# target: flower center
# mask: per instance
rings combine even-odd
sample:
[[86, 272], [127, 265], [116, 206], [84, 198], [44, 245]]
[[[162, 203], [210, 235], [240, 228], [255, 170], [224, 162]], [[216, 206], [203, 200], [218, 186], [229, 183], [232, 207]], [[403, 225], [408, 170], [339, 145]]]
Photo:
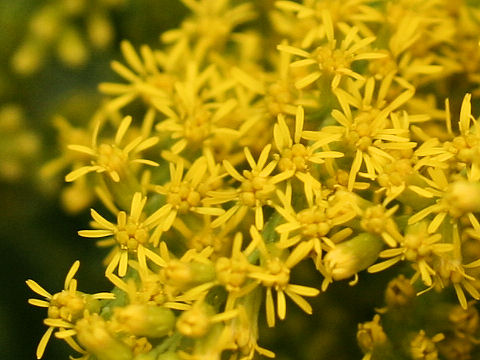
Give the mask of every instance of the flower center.
[[119, 224], [115, 236], [117, 242], [122, 250], [127, 250], [133, 252], [137, 250], [139, 244], [145, 244], [148, 242], [149, 236], [147, 229], [140, 223], [135, 222], [131, 217], [128, 217], [126, 224]]
[[241, 185], [240, 201], [246, 206], [255, 207], [257, 203], [257, 200], [263, 203], [265, 201], [270, 197], [271, 193], [275, 190], [275, 186], [269, 183], [269, 176], [260, 176], [257, 171], [243, 170], [243, 176], [247, 179]]
[[199, 205], [201, 200], [201, 195], [187, 182], [183, 182], [177, 186], [170, 186], [168, 190], [167, 198], [167, 202], [169, 203], [181, 213], [187, 213], [191, 208]]
[[48, 317], [54, 319], [60, 319], [64, 320], [68, 322], [74, 322], [79, 319], [83, 316], [83, 312], [85, 308], [85, 301], [83, 296], [77, 293], [73, 294], [65, 290], [54, 295], [51, 300], [48, 310]]
[[117, 172], [118, 174], [122, 173], [128, 160], [128, 155], [116, 146], [107, 144], [101, 144], [98, 149], [98, 156], [96, 162], [96, 164], [104, 168], [109, 172]]

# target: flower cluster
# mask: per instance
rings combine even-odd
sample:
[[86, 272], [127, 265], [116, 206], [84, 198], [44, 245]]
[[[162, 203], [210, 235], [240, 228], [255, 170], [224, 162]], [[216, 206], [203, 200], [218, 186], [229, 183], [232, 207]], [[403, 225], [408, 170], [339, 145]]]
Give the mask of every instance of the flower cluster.
[[[480, 251], [470, 244], [480, 241], [480, 122], [471, 111], [478, 103], [479, 68], [473, 59], [479, 58], [480, 9], [470, 2], [335, 0], [272, 1], [182, 0], [192, 13], [177, 28], [163, 34], [159, 50], [145, 45], [137, 49], [126, 40], [121, 45], [124, 61], [112, 61], [112, 68], [122, 79], [99, 85], [106, 99], [90, 127], [66, 145], [62, 166], [72, 168], [64, 180], [87, 187], [103, 204], [106, 211], [91, 210], [91, 229], [78, 231], [81, 237], [98, 239], [98, 245], [112, 249], [105, 260], [105, 276], [112, 282], [117, 299], [97, 304], [106, 294], [88, 296], [76, 290], [75, 264], [67, 277], [64, 292], [52, 296], [31, 280], [27, 284], [47, 301], [31, 300], [32, 304], [48, 307], [47, 332], [36, 355], [40, 358], [51, 333], [65, 340], [86, 359], [225, 359], [252, 359], [258, 354], [272, 358], [274, 353], [259, 346], [259, 320], [262, 305], [269, 328], [287, 317], [287, 298], [309, 315], [314, 311], [307, 299], [325, 291], [332, 282], [351, 279], [350, 285], [356, 284], [363, 269], [373, 274], [394, 266], [402, 273], [386, 290], [386, 305], [371, 321], [360, 325], [357, 338], [366, 359], [387, 359], [397, 346], [392, 337], [402, 338], [393, 327], [383, 328], [382, 317], [391, 317], [390, 326], [406, 308], [415, 308], [413, 297], [432, 290], [456, 297], [460, 306], [450, 312], [450, 328], [433, 331], [415, 327], [404, 356], [414, 359], [454, 358], [453, 346], [461, 347], [466, 360], [475, 349], [477, 328], [468, 314], [475, 313], [472, 298], [480, 301]], [[324, 278], [319, 284], [298, 284], [293, 271], [301, 262], [309, 262]], [[460, 92], [448, 92], [454, 85]]]

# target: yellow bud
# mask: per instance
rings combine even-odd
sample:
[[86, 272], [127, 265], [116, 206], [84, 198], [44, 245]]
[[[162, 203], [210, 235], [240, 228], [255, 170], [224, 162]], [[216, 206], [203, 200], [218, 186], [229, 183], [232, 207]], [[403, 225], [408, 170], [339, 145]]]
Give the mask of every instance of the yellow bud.
[[457, 181], [452, 184], [445, 195], [445, 199], [449, 206], [449, 210], [452, 216], [459, 217], [466, 213], [472, 212], [476, 212], [480, 211], [480, 183], [476, 182], [462, 181]]
[[183, 312], [180, 316], [178, 320], [176, 325], [179, 332], [183, 335], [188, 337], [197, 338], [203, 337], [208, 331], [211, 325], [210, 320], [210, 316], [212, 315], [212, 311], [209, 311], [206, 304], [197, 303], [189, 310]]
[[75, 329], [77, 332], [77, 340], [86, 350], [92, 354], [99, 360], [131, 360], [134, 358], [130, 348], [125, 344], [116, 338], [109, 330], [107, 324], [104, 319], [97, 314], [92, 314], [80, 320], [76, 324]]

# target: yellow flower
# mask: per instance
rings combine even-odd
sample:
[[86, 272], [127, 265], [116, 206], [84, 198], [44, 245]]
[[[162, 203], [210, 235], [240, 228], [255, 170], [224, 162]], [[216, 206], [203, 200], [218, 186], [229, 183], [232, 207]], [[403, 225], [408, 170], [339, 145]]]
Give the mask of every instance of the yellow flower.
[[191, 57], [197, 60], [203, 60], [208, 55], [217, 51], [222, 51], [233, 35], [236, 27], [250, 20], [256, 16], [250, 3], [244, 3], [234, 6], [230, 0], [181, 0], [192, 12], [191, 16], [185, 19], [179, 28], [167, 31], [161, 35], [162, 41], [168, 44], [173, 44], [173, 51], [183, 48], [187, 48], [191, 49]]
[[110, 323], [94, 312], [93, 314], [88, 314], [76, 324], [75, 329], [79, 343], [87, 349], [89, 353], [100, 359], [106, 359], [127, 360], [133, 358], [132, 349], [115, 334], [113, 334], [110, 328]]
[[410, 343], [410, 352], [413, 360], [438, 360], [438, 350], [435, 344], [445, 339], [445, 337], [442, 333], [437, 334], [431, 338], [427, 337], [424, 330], [420, 330], [420, 331], [416, 336]]
[[283, 172], [273, 176], [269, 175], [275, 170], [278, 161], [274, 160], [267, 162], [272, 144], [268, 144], [262, 151], [257, 162], [255, 161], [249, 149], [245, 147], [244, 153], [251, 170], [243, 170], [242, 175], [238, 172], [228, 160], [223, 161], [224, 168], [230, 176], [242, 184], [235, 190], [216, 191], [208, 192], [213, 197], [218, 199], [218, 203], [233, 201], [237, 203], [231, 207], [222, 215], [213, 221], [212, 226], [216, 227], [221, 225], [238, 212], [244, 214], [250, 208], [255, 210], [255, 223], [258, 229], [262, 229], [264, 224], [263, 211], [263, 205], [267, 205], [271, 203], [277, 184], [285, 180], [290, 177], [290, 172]]
[[[352, 230], [347, 227], [340, 229], [336, 227], [346, 223], [353, 219], [357, 216], [357, 212], [352, 209], [347, 209], [345, 201], [342, 201], [343, 210], [340, 210], [338, 201], [334, 196], [327, 200], [321, 195], [320, 191], [316, 190], [312, 200], [307, 196], [308, 207], [298, 211], [293, 208], [291, 187], [289, 185], [285, 194], [277, 190], [277, 195], [282, 204], [282, 207], [276, 206], [275, 209], [286, 221], [278, 226], [274, 229], [280, 234], [280, 238], [277, 244], [280, 248], [288, 248], [296, 245], [301, 242], [313, 243], [313, 250], [315, 254], [315, 263], [318, 268], [324, 251], [335, 248], [335, 244], [342, 241], [352, 234]], [[330, 231], [335, 227], [335, 231]]]
[[480, 224], [474, 213], [480, 211], [480, 204], [477, 200], [480, 195], [480, 187], [478, 182], [472, 182], [461, 179], [450, 183], [444, 170], [436, 168], [427, 168], [430, 178], [425, 177], [421, 177], [428, 186], [423, 188], [415, 185], [410, 185], [409, 188], [417, 194], [425, 198], [435, 200], [434, 204], [428, 206], [419, 211], [408, 219], [408, 224], [412, 224], [416, 223], [432, 214], [436, 214], [430, 222], [428, 228], [428, 233], [433, 233], [437, 231], [447, 217], [454, 223], [458, 222], [460, 218], [465, 218], [472, 226], [476, 232], [480, 232]]
[[212, 248], [206, 248], [200, 252], [193, 249], [188, 249], [179, 259], [169, 252], [166, 242], [162, 241], [159, 246], [160, 254], [165, 261], [166, 265], [161, 269], [159, 274], [164, 284], [164, 288], [167, 295], [170, 299], [175, 299], [175, 301], [184, 301], [190, 303], [193, 301], [199, 300], [205, 296], [210, 288], [214, 285], [215, 273], [214, 263], [210, 259], [212, 252]]
[[363, 352], [368, 354], [362, 360], [370, 359], [369, 353], [370, 356], [375, 347], [382, 346], [386, 344], [388, 340], [387, 336], [383, 329], [382, 325], [380, 323], [380, 315], [376, 314], [372, 321], [366, 322], [358, 325], [358, 328], [356, 336], [357, 337], [357, 341]]
[[190, 338], [200, 338], [205, 336], [214, 324], [229, 321], [238, 315], [238, 309], [230, 310], [220, 313], [214, 313], [213, 308], [202, 300], [195, 302], [190, 309], [183, 312], [179, 317], [176, 323], [177, 330], [183, 335]]
[[100, 91], [106, 94], [116, 96], [107, 102], [106, 107], [110, 112], [119, 110], [137, 98], [143, 99], [148, 105], [152, 104], [153, 100], [167, 99], [172, 90], [175, 80], [175, 76], [160, 70], [160, 64], [156, 55], [150, 47], [143, 45], [140, 50], [141, 58], [137, 53], [132, 45], [127, 41], [121, 41], [121, 50], [125, 59], [131, 70], [116, 60], [110, 64], [115, 72], [130, 83], [129, 84], [107, 83], [102, 83], [99, 85]]
[[[285, 319], [286, 313], [286, 295], [304, 311], [308, 314], [312, 314], [312, 309], [310, 305], [302, 296], [309, 297], [313, 297], [318, 295], [320, 291], [314, 288], [300, 285], [290, 284], [290, 270], [307, 256], [312, 248], [312, 243], [300, 243], [295, 249], [291, 251], [287, 258], [283, 260], [272, 253], [268, 251], [262, 236], [253, 225], [250, 229], [250, 234], [253, 242], [261, 254], [263, 264], [259, 266], [257, 272], [251, 272], [248, 276], [253, 279], [256, 279], [260, 284], [266, 288], [266, 316], [268, 326], [273, 327], [275, 324], [276, 312], [281, 320]], [[272, 289], [276, 291], [277, 311], [275, 309]]]
[[290, 172], [293, 171], [292, 176], [295, 175], [302, 181], [304, 181], [305, 176], [311, 176], [309, 171], [311, 164], [321, 164], [325, 162], [324, 158], [336, 158], [343, 157], [343, 153], [336, 151], [317, 151], [321, 148], [332, 142], [340, 140], [340, 134], [327, 134], [322, 138], [318, 139], [311, 145], [306, 146], [300, 142], [302, 139], [309, 138], [304, 136], [304, 112], [303, 107], [299, 106], [296, 111], [294, 133], [294, 138], [292, 139], [289, 129], [282, 114], [278, 115], [277, 123], [273, 127], [274, 141], [279, 153], [275, 156], [278, 160], [278, 167], [280, 171]]
[[[390, 102], [386, 100], [386, 93], [391, 79], [384, 79], [378, 90], [377, 99], [374, 101], [375, 89], [375, 81], [372, 77], [363, 83], [356, 83], [351, 82], [348, 92], [339, 88], [334, 91], [341, 106], [342, 112], [336, 109], [332, 111], [332, 117], [342, 126], [328, 126], [324, 131], [342, 134], [342, 140], [355, 151], [354, 157], [348, 179], [348, 190], [352, 190], [358, 173], [364, 164], [366, 168], [366, 173], [361, 173], [362, 176], [373, 180], [380, 174], [386, 163], [395, 159], [387, 151], [392, 150], [407, 150], [416, 146], [416, 142], [410, 142], [409, 126], [395, 117], [388, 118], [392, 112], [400, 107], [410, 99], [415, 92], [411, 89], [407, 89]], [[361, 95], [357, 86], [364, 86], [364, 94]], [[358, 109], [353, 114], [351, 107]]]
[[375, 37], [368, 37], [360, 40], [357, 34], [359, 30], [357, 27], [349, 27], [339, 47], [335, 38], [333, 25], [330, 13], [325, 10], [322, 14], [324, 25], [324, 32], [327, 42], [311, 51], [307, 51], [300, 48], [288, 45], [278, 45], [276, 49], [305, 59], [299, 60], [291, 63], [290, 67], [306, 67], [315, 66], [315, 70], [302, 78], [296, 81], [295, 85], [298, 89], [302, 89], [317, 81], [321, 77], [326, 76], [330, 83], [332, 89], [336, 89], [344, 76], [359, 80], [364, 80], [363, 76], [353, 70], [351, 64], [356, 61], [361, 60], [378, 59], [387, 56], [383, 53], [379, 52], [369, 52], [364, 50], [368, 45], [375, 41]]
[[229, 298], [232, 294], [235, 299], [244, 296], [255, 288], [258, 284], [248, 281], [249, 277], [249, 273], [255, 270], [255, 266], [248, 261], [248, 257], [252, 254], [255, 249], [254, 242], [252, 242], [242, 251], [242, 233], [236, 233], [233, 241], [231, 255], [230, 257], [221, 257], [217, 259], [215, 264], [217, 281], [220, 284], [229, 292]]
[[400, 246], [395, 248], [382, 251], [379, 256], [381, 258], [387, 258], [388, 260], [373, 265], [368, 268], [368, 272], [372, 273], [381, 271], [395, 264], [400, 261], [405, 260], [412, 262], [416, 272], [412, 278], [417, 278], [420, 273], [422, 280], [426, 286], [431, 286], [433, 282], [431, 277], [435, 275], [435, 271], [432, 266], [433, 262], [439, 257], [444, 256], [443, 254], [454, 251], [454, 246], [450, 243], [440, 242], [443, 237], [439, 234], [430, 235], [427, 231], [427, 226], [426, 222], [421, 222], [407, 227], [406, 234], [400, 242]]
[[152, 271], [149, 269], [140, 269], [137, 262], [131, 261], [131, 267], [138, 271], [139, 279], [127, 278], [121, 278], [113, 273], [107, 275], [108, 280], [118, 288], [128, 295], [130, 305], [131, 304], [145, 304], [177, 310], [185, 310], [190, 308], [190, 305], [181, 300], [181, 297], [173, 295], [171, 291], [169, 291], [168, 286], [165, 282], [166, 280], [160, 273]]
[[239, 315], [231, 321], [226, 327], [225, 330], [233, 339], [234, 347], [241, 355], [241, 359], [249, 360], [253, 359], [256, 353], [262, 356], [270, 358], [274, 358], [275, 354], [271, 351], [261, 347], [257, 344], [258, 334], [257, 316], [254, 311], [251, 310], [252, 305], [252, 301], [241, 303], [235, 304]]
[[[215, 203], [209, 195], [211, 193], [210, 188], [215, 188], [215, 183], [221, 182], [221, 176], [217, 176], [217, 170], [213, 163], [213, 159], [207, 155], [206, 157], [200, 157], [193, 163], [184, 175], [184, 171], [185, 161], [180, 157], [175, 163], [169, 162], [170, 176], [170, 182], [164, 185], [158, 185], [153, 188], [156, 192], [166, 196], [166, 203], [159, 209], [165, 212], [165, 216], [159, 227], [159, 231], [168, 231], [175, 222], [179, 223], [179, 227], [185, 227], [177, 215], [192, 213], [201, 215], [216, 216], [220, 216], [226, 212], [222, 208], [203, 205]], [[159, 237], [154, 237], [154, 245], [158, 244]]]
[[129, 165], [137, 163], [153, 166], [158, 166], [158, 164], [150, 160], [133, 158], [137, 154], [157, 144], [159, 138], [151, 137], [145, 139], [141, 136], [137, 137], [121, 149], [120, 145], [131, 124], [132, 120], [131, 116], [126, 116], [122, 121], [119, 126], [116, 133], [113, 144], [105, 143], [97, 144], [97, 138], [101, 122], [97, 122], [94, 132], [91, 147], [80, 145], [68, 145], [69, 149], [88, 155], [91, 159], [91, 165], [89, 165], [78, 168], [66, 175], [65, 180], [68, 182], [74, 181], [80, 177], [88, 173], [93, 172], [101, 173], [106, 172], [114, 182], [120, 182], [131, 170]]
[[[467, 270], [472, 269], [478, 269], [480, 266], [480, 260], [476, 260], [468, 264], [462, 264], [458, 258], [449, 259], [447, 258], [442, 258], [437, 270], [436, 286], [437, 285], [442, 288], [446, 286], [450, 283], [453, 285], [456, 295], [460, 304], [463, 309], [467, 309], [468, 305], [465, 294], [465, 291], [476, 300], [480, 300], [480, 293], [478, 289], [479, 284], [479, 280], [474, 276], [467, 274]], [[457, 238], [454, 242], [459, 240]], [[423, 290], [428, 291], [429, 289]]]
[[175, 141], [170, 149], [173, 154], [178, 154], [185, 150], [192, 152], [206, 147], [210, 147], [218, 141], [236, 141], [242, 134], [241, 130], [234, 129], [237, 123], [231, 119], [238, 106], [236, 99], [224, 99], [226, 91], [233, 86], [229, 80], [224, 80], [216, 67], [212, 65], [201, 71], [198, 70], [199, 65], [191, 61], [187, 66], [185, 80], [175, 82], [171, 101], [157, 100], [153, 101], [155, 108], [168, 117], [156, 125], [156, 130], [161, 134], [170, 134], [171, 139]]
[[37, 283], [33, 280], [27, 280], [26, 283], [30, 289], [39, 295], [45, 298], [45, 300], [35, 299], [29, 299], [28, 302], [32, 305], [40, 307], [47, 308], [48, 316], [43, 322], [49, 327], [39, 342], [36, 352], [37, 359], [40, 359], [43, 355], [47, 344], [54, 330], [58, 329], [55, 335], [59, 338], [63, 339], [75, 350], [81, 353], [86, 353], [71, 336], [76, 335], [76, 331], [73, 329], [77, 321], [83, 318], [85, 311], [96, 312], [100, 310], [99, 299], [113, 299], [114, 295], [110, 293], [99, 293], [90, 295], [77, 291], [77, 282], [74, 277], [80, 266], [80, 262], [76, 261], [67, 273], [64, 284], [64, 290], [53, 295], [44, 289]]
[[437, 138], [433, 137], [427, 137], [419, 148], [415, 150], [415, 155], [422, 158], [415, 167], [419, 169], [424, 166], [446, 169], [450, 166], [456, 167], [458, 171], [465, 169], [470, 180], [476, 181], [480, 180], [480, 145], [479, 130], [480, 126], [478, 122], [471, 114], [471, 94], [466, 94], [462, 102], [458, 123], [456, 124], [460, 134], [455, 136], [453, 129], [450, 108], [450, 104], [447, 98], [445, 102], [445, 126], [446, 130], [445, 135], [449, 141], [441, 141]]
[[118, 212], [116, 224], [110, 222], [103, 217], [93, 209], [91, 209], [91, 215], [94, 220], [94, 226], [98, 228], [94, 230], [82, 230], [78, 232], [80, 236], [94, 238], [111, 237], [110, 239], [98, 241], [100, 246], [115, 246], [108, 258], [109, 263], [106, 269], [106, 275], [113, 273], [118, 266], [119, 276], [124, 277], [127, 271], [129, 257], [133, 254], [138, 261], [142, 270], [147, 268], [146, 260], [148, 259], [160, 266], [166, 266], [165, 260], [147, 247], [150, 241], [150, 230], [156, 226], [167, 214], [167, 208], [161, 208], [156, 211], [145, 219], [143, 214], [143, 210], [147, 200], [148, 199], [138, 192], [133, 195], [129, 216], [125, 211]]

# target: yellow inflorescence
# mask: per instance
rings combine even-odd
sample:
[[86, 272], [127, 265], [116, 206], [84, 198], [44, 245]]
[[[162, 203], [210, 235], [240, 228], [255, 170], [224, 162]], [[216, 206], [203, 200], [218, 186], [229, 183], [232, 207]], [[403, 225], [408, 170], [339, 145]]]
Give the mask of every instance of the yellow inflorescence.
[[[97, 196], [113, 216], [91, 209], [92, 229], [78, 231], [82, 237], [101, 238], [98, 245], [110, 248], [105, 274], [115, 287], [116, 300], [109, 294], [87, 295], [76, 291], [75, 263], [60, 294], [51, 295], [30, 279], [26, 284], [47, 300], [31, 300], [31, 304], [48, 308], [47, 331], [36, 354], [40, 358], [53, 331], [88, 359], [237, 359], [252, 359], [258, 354], [271, 357], [275, 354], [259, 346], [258, 316], [263, 303], [268, 327], [286, 318], [288, 298], [310, 315], [314, 310], [306, 298], [316, 296], [333, 282], [348, 279], [353, 286], [362, 270], [375, 273], [407, 262], [402, 274], [387, 286], [386, 306], [372, 320], [359, 326], [357, 338], [366, 359], [385, 359], [396, 350], [389, 325], [416, 303], [415, 296], [432, 290], [456, 296], [461, 307], [451, 312], [451, 333], [430, 332], [412, 325], [401, 350], [406, 359], [452, 358], [451, 343], [469, 355], [478, 342], [471, 298], [480, 301], [480, 254], [466, 244], [480, 240], [480, 122], [471, 112], [479, 103], [480, 70], [473, 59], [480, 58], [480, 46], [471, 40], [480, 33], [480, 10], [473, 2], [334, 0], [272, 1], [182, 0], [192, 13], [177, 28], [163, 34], [161, 49], [142, 46], [138, 51], [126, 40], [120, 46], [127, 65], [114, 60], [111, 67], [121, 78], [118, 83], [102, 83], [99, 88], [107, 97], [88, 129], [76, 129], [58, 119], [65, 154], [45, 171], [53, 173], [66, 166], [73, 168], [64, 179]], [[293, 271], [300, 262], [309, 262], [323, 277], [323, 282], [298, 286]], [[73, 209], [89, 205], [87, 201], [69, 206]], [[380, 314], [394, 319], [383, 324]]]

